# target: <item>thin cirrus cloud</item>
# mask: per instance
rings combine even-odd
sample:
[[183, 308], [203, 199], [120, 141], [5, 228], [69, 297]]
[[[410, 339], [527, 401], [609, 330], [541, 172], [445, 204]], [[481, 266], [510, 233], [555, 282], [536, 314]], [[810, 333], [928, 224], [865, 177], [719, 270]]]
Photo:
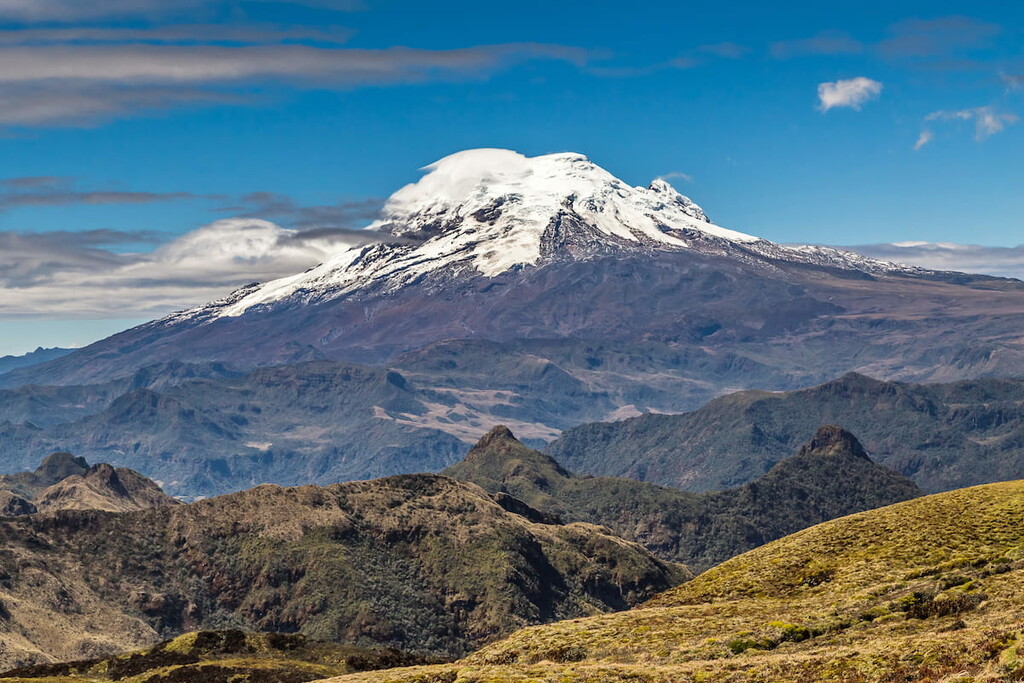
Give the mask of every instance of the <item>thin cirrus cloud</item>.
[[934, 135], [932, 131], [926, 129], [921, 131], [913, 147], [914, 151], [918, 151], [927, 145], [934, 139]]
[[888, 27], [888, 36], [879, 41], [869, 42], [862, 41], [845, 32], [832, 30], [820, 32], [808, 38], [776, 42], [769, 45], [769, 53], [778, 60], [804, 56], [831, 56], [867, 54], [891, 60], [944, 60], [964, 55], [972, 51], [990, 48], [1002, 31], [1002, 26], [963, 15], [956, 15], [928, 19], [913, 18], [897, 22]]
[[190, 192], [153, 192], [104, 189], [100, 190], [80, 188], [74, 179], [60, 177], [45, 176], [41, 177], [22, 177], [0, 180], [0, 212], [7, 210], [25, 207], [61, 206], [75, 204], [143, 204], [185, 200], [216, 199], [216, 196], [195, 194]]
[[778, 60], [810, 55], [824, 55], [828, 56], [861, 54], [865, 49], [865, 45], [844, 32], [836, 31], [823, 31], [809, 38], [796, 40], [775, 42], [769, 45], [769, 53]]
[[[15, 126], [65, 125], [91, 125], [111, 118], [172, 107], [251, 103], [255, 99], [244, 87], [257, 82], [285, 89], [322, 88], [343, 89], [368, 85], [379, 86], [484, 77], [523, 62], [538, 60], [566, 62], [581, 66], [592, 56], [584, 49], [558, 45], [526, 43], [490, 45], [443, 50], [405, 48], [363, 49], [301, 44], [162, 44], [135, 42], [120, 44], [42, 44], [8, 44], [0, 48], [0, 125]], [[0, 31], [0, 45], [8, 34]], [[266, 39], [283, 41], [279, 34]]]
[[1002, 31], [1000, 25], [965, 16], [957, 15], [930, 19], [909, 19], [898, 22], [890, 27], [890, 36], [874, 47], [881, 56], [891, 58], [939, 58], [976, 49], [988, 48]]
[[[925, 125], [934, 125], [938, 123], [969, 123], [973, 126], [975, 140], [982, 141], [1005, 130], [1006, 128], [1019, 122], [1019, 117], [1013, 113], [999, 111], [994, 106], [983, 106], [967, 109], [946, 111], [942, 110], [931, 113], [925, 117]], [[918, 151], [934, 139], [934, 134], [930, 128], [924, 128], [920, 134], [913, 150]]]
[[819, 111], [826, 112], [834, 108], [850, 108], [856, 110], [860, 110], [864, 104], [879, 97], [884, 87], [882, 83], [866, 77], [857, 77], [822, 83], [818, 85]]
[[385, 201], [379, 198], [368, 198], [356, 200], [344, 200], [328, 205], [303, 206], [289, 196], [263, 191], [244, 194], [234, 206], [219, 207], [216, 211], [227, 212], [240, 217], [271, 219], [300, 231], [293, 236], [297, 239], [324, 238], [332, 233], [345, 241], [364, 242], [368, 240], [379, 241], [384, 238], [371, 232], [358, 229], [376, 220]]
[[173, 24], [164, 26], [145, 28], [116, 28], [85, 26], [34, 28], [0, 31], [0, 46], [18, 45], [37, 46], [68, 44], [72, 45], [136, 43], [145, 44], [200, 44], [207, 43], [247, 45], [270, 44], [305, 41], [331, 45], [345, 44], [354, 33], [351, 29], [339, 26], [317, 27], [296, 26], [286, 27], [255, 25], [238, 26], [219, 24]]
[[[0, 18], [24, 22], [64, 22], [113, 18], [160, 17], [198, 10], [210, 12], [220, 9], [234, 9], [237, 3], [226, 0], [105, 0], [101, 2], [89, 2], [81, 0], [0, 0]], [[342, 12], [362, 11], [366, 4], [360, 0], [290, 0], [294, 4]], [[247, 0], [251, 2], [274, 2], [278, 0]]]

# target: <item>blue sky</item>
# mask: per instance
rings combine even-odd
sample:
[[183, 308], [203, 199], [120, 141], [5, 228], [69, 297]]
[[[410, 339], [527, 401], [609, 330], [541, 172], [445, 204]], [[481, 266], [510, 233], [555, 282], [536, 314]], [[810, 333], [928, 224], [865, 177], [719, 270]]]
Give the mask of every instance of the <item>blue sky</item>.
[[[299, 3], [144, 0], [0, 0], [0, 355], [45, 345], [76, 344], [275, 273], [222, 259], [200, 264], [172, 241], [214, 221], [238, 215], [265, 218], [287, 228], [362, 226], [380, 199], [416, 177], [418, 168], [452, 152], [471, 147], [507, 147], [528, 154], [577, 150], [633, 185], [665, 175], [719, 224], [782, 242], [858, 245], [871, 254], [891, 250], [888, 243], [928, 243], [905, 247], [904, 259], [1009, 274], [1023, 271], [1024, 143], [1024, 8], [1008, 2], [714, 3], [521, 2], [510, 3], [305, 0]], [[99, 288], [104, 274], [156, 249], [160, 284], [135, 294], [122, 282], [85, 304], [65, 290], [79, 273]]]

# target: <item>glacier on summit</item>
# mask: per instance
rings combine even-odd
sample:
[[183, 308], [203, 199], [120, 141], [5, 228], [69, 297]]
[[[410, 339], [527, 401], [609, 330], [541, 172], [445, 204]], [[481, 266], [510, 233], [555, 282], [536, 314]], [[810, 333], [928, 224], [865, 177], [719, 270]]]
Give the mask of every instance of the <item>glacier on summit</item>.
[[371, 286], [394, 290], [441, 270], [493, 277], [517, 267], [542, 265], [546, 260], [581, 258], [614, 250], [668, 250], [729, 251], [742, 260], [774, 259], [873, 272], [912, 271], [919, 270], [824, 247], [788, 247], [713, 224], [698, 205], [675, 190], [666, 180], [656, 179], [647, 188], [630, 186], [578, 153], [559, 153], [530, 157], [505, 149], [475, 149], [455, 153], [425, 167], [423, 178], [398, 190], [386, 202], [380, 218], [366, 228], [398, 238], [387, 242], [347, 247], [308, 271], [237, 291], [232, 296], [199, 308], [207, 319], [240, 315], [251, 309], [294, 299], [309, 301], [341, 296]]

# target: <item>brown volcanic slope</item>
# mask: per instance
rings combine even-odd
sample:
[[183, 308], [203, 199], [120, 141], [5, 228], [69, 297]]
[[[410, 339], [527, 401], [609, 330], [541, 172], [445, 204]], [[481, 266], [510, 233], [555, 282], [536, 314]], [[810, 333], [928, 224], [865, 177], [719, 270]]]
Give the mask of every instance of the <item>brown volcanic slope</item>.
[[66, 511], [0, 520], [0, 667], [90, 657], [146, 646], [164, 636], [198, 628], [233, 626], [253, 630], [297, 632], [322, 640], [458, 655], [524, 625], [624, 609], [684, 580], [689, 575], [683, 567], [655, 559], [644, 549], [588, 524], [542, 524], [503, 509], [479, 487], [436, 475], [408, 475], [372, 481], [285, 489], [269, 485], [197, 503], [125, 513]]
[[751, 483], [725, 490], [696, 494], [623, 478], [575, 476], [548, 456], [522, 445], [505, 426], [494, 428], [462, 461], [443, 472], [462, 481], [471, 481], [493, 493], [504, 492], [562, 519], [603, 524], [622, 536], [643, 545], [661, 558], [681, 562], [698, 572], [766, 542], [831, 519], [917, 497], [922, 492], [907, 478], [870, 460], [856, 437], [837, 426], [824, 426], [795, 455], [777, 464], [772, 470]]
[[[222, 361], [246, 368], [321, 359], [391, 365], [423, 381], [424, 386], [446, 385], [453, 374], [436, 372], [438, 364], [455, 363], [456, 389], [500, 389], [502, 377], [491, 376], [490, 357], [496, 343], [501, 353], [549, 361], [597, 391], [607, 391], [614, 403], [674, 412], [689, 409], [725, 391], [754, 386], [784, 390], [824, 380], [852, 370], [888, 379], [939, 381], [1013, 372], [1024, 359], [1021, 324], [1024, 319], [1024, 286], [1018, 281], [950, 273], [921, 277], [877, 275], [754, 256], [733, 245], [723, 253], [659, 252], [605, 256], [513, 270], [491, 278], [440, 271], [414, 286], [395, 291], [369, 289], [338, 298], [306, 301], [211, 321], [184, 317], [153, 322], [124, 332], [56, 360], [0, 376], [0, 386], [89, 384], [107, 380], [156, 363]], [[238, 338], [248, 339], [243, 355], [236, 344]]]

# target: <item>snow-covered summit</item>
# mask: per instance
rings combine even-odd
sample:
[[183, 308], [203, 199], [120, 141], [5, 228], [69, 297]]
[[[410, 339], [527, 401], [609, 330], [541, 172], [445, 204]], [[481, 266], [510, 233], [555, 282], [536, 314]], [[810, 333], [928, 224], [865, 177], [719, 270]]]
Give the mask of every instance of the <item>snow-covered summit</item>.
[[449, 276], [472, 275], [493, 277], [517, 267], [538, 265], [562, 258], [583, 258], [612, 251], [739, 251], [743, 257], [756, 256], [805, 262], [826, 259], [830, 266], [856, 268], [888, 268], [888, 264], [871, 264], [859, 257], [830, 249], [828, 254], [794, 250], [713, 224], [699, 206], [660, 178], [645, 187], [631, 187], [578, 153], [560, 153], [530, 157], [505, 149], [473, 149], [452, 154], [424, 168], [423, 178], [398, 190], [386, 202], [379, 219], [367, 227], [368, 234], [381, 235], [380, 243], [345, 248], [311, 270], [250, 288], [187, 315], [204, 311], [204, 317], [235, 316], [253, 308], [286, 300], [319, 300], [343, 295], [369, 287], [388, 291], [442, 272]]
[[695, 232], [740, 242], [755, 242], [757, 238], [716, 226], [708, 220], [701, 208], [660, 179], [647, 188], [628, 186], [581, 154], [565, 153], [528, 157], [513, 151], [498, 149], [477, 149], [455, 153], [423, 169], [428, 173], [419, 181], [400, 189], [387, 201], [382, 218], [369, 228], [403, 236], [423, 238], [437, 243], [433, 246], [469, 257], [476, 271], [492, 277], [514, 266], [537, 264], [545, 250], [545, 236], [559, 216], [571, 216], [577, 224], [587, 225], [590, 240], [687, 248], [686, 232]]

